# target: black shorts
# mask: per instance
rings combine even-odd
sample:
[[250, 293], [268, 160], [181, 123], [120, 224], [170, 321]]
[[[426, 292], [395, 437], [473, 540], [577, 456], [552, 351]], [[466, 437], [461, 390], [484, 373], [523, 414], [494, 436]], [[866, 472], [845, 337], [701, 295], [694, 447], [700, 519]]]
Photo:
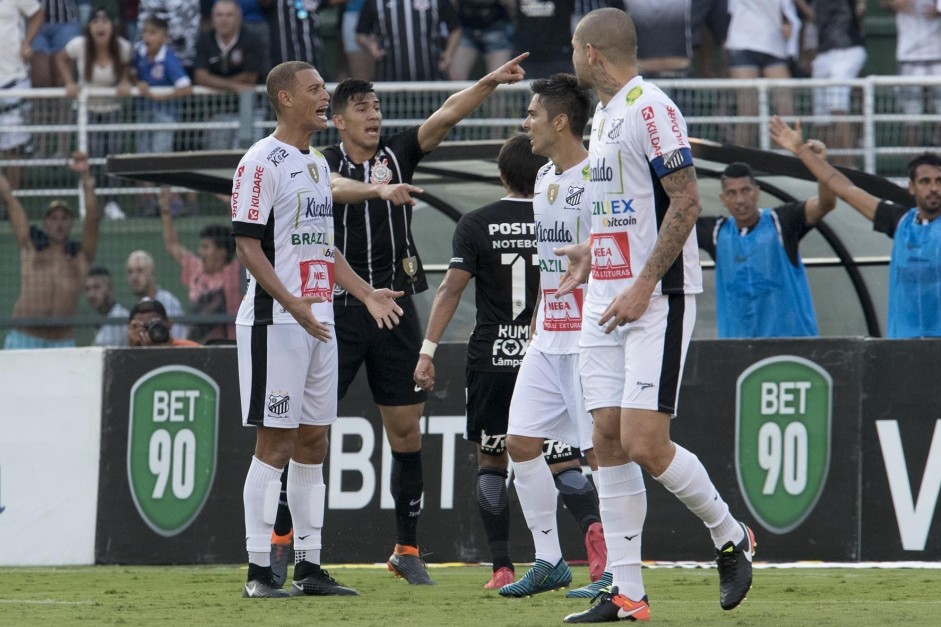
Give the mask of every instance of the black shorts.
[[466, 373], [466, 407], [467, 417], [465, 438], [480, 445], [481, 452], [488, 455], [501, 455], [506, 451], [505, 443], [508, 424], [509, 407], [518, 372], [489, 372], [468, 369]]
[[416, 392], [413, 377], [423, 336], [416, 308], [410, 297], [403, 297], [396, 301], [403, 310], [399, 325], [391, 329], [380, 329], [366, 307], [362, 305], [343, 306], [335, 304], [335, 330], [338, 342], [338, 400], [343, 398], [363, 363], [365, 363], [368, 382], [374, 400], [378, 405], [391, 406], [403, 406], [425, 402], [428, 394], [424, 391]]

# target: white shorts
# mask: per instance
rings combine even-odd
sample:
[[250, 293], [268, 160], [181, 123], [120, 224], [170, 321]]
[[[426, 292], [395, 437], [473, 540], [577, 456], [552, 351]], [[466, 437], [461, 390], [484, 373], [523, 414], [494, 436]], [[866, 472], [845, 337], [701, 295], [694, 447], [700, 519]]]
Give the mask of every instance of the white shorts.
[[592, 419], [585, 407], [579, 375], [579, 354], [550, 354], [542, 352], [530, 345], [523, 359], [517, 378], [509, 410], [508, 434], [561, 441], [584, 451], [592, 448]]
[[296, 429], [300, 424], [327, 426], [333, 424], [337, 417], [337, 345], [335, 337], [325, 343], [310, 336], [299, 324], [278, 324], [263, 326], [236, 325], [240, 393], [243, 425]]
[[[848, 48], [832, 50], [817, 54], [812, 63], [812, 78], [833, 79], [854, 79], [859, 75], [866, 61], [867, 56], [866, 49], [862, 46], [856, 46]], [[814, 89], [814, 115], [826, 115], [836, 112], [848, 113], [851, 109], [851, 86], [833, 86]]]
[[[25, 113], [28, 104], [19, 98], [8, 98], [0, 98], [0, 137], [0, 151], [8, 151], [28, 144], [32, 138], [30, 133], [18, 130], [27, 124]], [[12, 85], [10, 89], [29, 89], [31, 85], [29, 78], [24, 78]]]
[[604, 326], [593, 324], [583, 324], [580, 340], [580, 373], [586, 406], [589, 411], [607, 407], [617, 407], [649, 410], [675, 415], [683, 368], [696, 316], [695, 296], [690, 295], [652, 296], [648, 309], [639, 320], [620, 327], [609, 335], [604, 334]]
[[[897, 88], [902, 112], [907, 115], [919, 115], [925, 113], [922, 96], [924, 87], [916, 85], [908, 85]], [[899, 74], [903, 76], [912, 76], [933, 77], [941, 75], [941, 62], [935, 61], [913, 62], [905, 62], [899, 61]], [[929, 88], [934, 114], [941, 114], [941, 87], [934, 86]]]
[[348, 10], [344, 12], [341, 24], [341, 35], [344, 54], [365, 53], [365, 50], [358, 44], [356, 34], [356, 28], [360, 15], [360, 11], [350, 11]]

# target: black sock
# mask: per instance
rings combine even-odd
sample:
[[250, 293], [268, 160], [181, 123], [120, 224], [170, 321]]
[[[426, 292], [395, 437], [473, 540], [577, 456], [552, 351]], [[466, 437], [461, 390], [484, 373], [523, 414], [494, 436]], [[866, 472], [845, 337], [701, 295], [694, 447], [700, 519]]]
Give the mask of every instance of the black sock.
[[292, 519], [287, 500], [287, 484], [288, 466], [286, 465], [281, 476], [281, 488], [276, 518], [274, 526], [274, 532], [276, 535], [283, 536], [289, 533], [292, 528]]
[[506, 483], [508, 475], [507, 471], [490, 468], [479, 468], [477, 476], [477, 498], [481, 517], [487, 536], [493, 564], [493, 572], [504, 566], [514, 569], [509, 550], [509, 510]]
[[554, 480], [564, 505], [570, 512], [581, 527], [583, 533], [586, 533], [591, 524], [601, 521], [597, 494], [593, 485], [584, 475], [580, 469], [570, 468], [554, 475]]
[[417, 547], [417, 524], [421, 509], [421, 502], [423, 487], [421, 450], [413, 452], [400, 452], [392, 451], [393, 460], [390, 481], [390, 486], [395, 505], [396, 526], [397, 532], [397, 544]]

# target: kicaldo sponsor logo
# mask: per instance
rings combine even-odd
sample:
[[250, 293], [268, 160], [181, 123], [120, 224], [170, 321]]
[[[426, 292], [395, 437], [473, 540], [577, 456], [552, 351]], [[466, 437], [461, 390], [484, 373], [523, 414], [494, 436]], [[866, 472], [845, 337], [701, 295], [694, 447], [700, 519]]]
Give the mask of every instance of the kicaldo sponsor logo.
[[621, 232], [593, 234], [591, 238], [592, 264], [591, 277], [597, 280], [612, 280], [633, 278], [630, 262], [630, 248], [627, 232]]

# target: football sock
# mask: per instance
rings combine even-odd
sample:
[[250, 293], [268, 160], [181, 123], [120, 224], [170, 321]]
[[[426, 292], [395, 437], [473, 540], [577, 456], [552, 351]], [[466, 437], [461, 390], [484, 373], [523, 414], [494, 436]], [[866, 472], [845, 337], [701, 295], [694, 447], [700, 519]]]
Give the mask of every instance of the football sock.
[[563, 557], [559, 540], [556, 515], [557, 496], [551, 470], [542, 455], [531, 460], [512, 463], [517, 494], [528, 526], [532, 534], [535, 548], [535, 557], [554, 565]]
[[421, 503], [423, 488], [421, 450], [413, 452], [400, 452], [392, 451], [393, 458], [390, 481], [390, 490], [394, 500], [397, 536], [396, 544], [417, 547], [417, 525], [421, 510]]
[[723, 546], [728, 540], [736, 544], [741, 541], [744, 532], [741, 527], [730, 514], [727, 503], [720, 497], [707, 472], [697, 456], [680, 446], [675, 444], [675, 455], [670, 465], [660, 476], [653, 478], [675, 495], [708, 527], [716, 548]]
[[292, 524], [291, 515], [287, 499], [287, 480], [288, 468], [286, 467], [283, 472], [281, 478], [281, 491], [278, 506], [277, 514], [274, 526], [274, 534], [281, 536], [287, 535], [292, 530]]
[[289, 464], [290, 469], [287, 481], [287, 496], [294, 519], [294, 535], [295, 563], [306, 561], [315, 564], [321, 564], [322, 532], [326, 491], [323, 478], [323, 464], [301, 464], [291, 460]]
[[246, 546], [248, 554], [249, 562], [262, 567], [270, 566], [270, 546], [274, 512], [270, 518], [271, 522], [266, 522], [266, 500], [272, 489], [272, 484], [279, 483], [282, 470], [268, 465], [253, 456], [246, 478], [243, 490], [243, 497], [246, 537]]
[[513, 568], [509, 547], [509, 511], [506, 484], [508, 472], [493, 468], [479, 468], [477, 475], [477, 498], [481, 517], [488, 540], [494, 572], [502, 567]]
[[568, 509], [580, 526], [583, 534], [587, 532], [589, 525], [601, 521], [597, 494], [595, 488], [579, 468], [570, 468], [554, 475], [554, 481], [564, 505]]
[[639, 600], [645, 595], [641, 567], [642, 530], [647, 510], [646, 492], [640, 468], [635, 462], [618, 466], [599, 467], [595, 475], [608, 558], [607, 568], [611, 570], [614, 585], [618, 587], [621, 593], [633, 600]]

